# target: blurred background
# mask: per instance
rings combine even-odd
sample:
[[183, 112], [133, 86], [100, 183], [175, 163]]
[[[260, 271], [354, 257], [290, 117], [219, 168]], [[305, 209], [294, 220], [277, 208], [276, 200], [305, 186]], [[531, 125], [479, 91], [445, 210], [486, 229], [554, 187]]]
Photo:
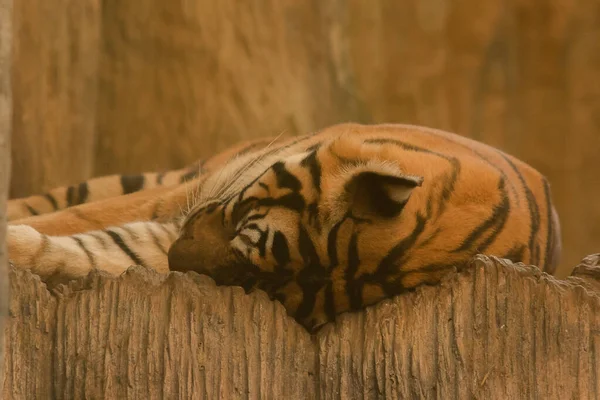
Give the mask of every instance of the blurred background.
[[548, 177], [562, 222], [563, 256], [559, 277], [568, 273], [584, 255], [600, 251], [600, 4], [597, 0], [283, 0], [147, 0], [143, 2], [115, 0], [31, 0], [14, 2], [14, 112], [12, 197], [19, 197], [104, 174], [177, 168], [211, 154], [241, 139], [285, 133], [298, 135], [342, 121], [413, 123], [452, 131], [495, 146], [526, 161]]

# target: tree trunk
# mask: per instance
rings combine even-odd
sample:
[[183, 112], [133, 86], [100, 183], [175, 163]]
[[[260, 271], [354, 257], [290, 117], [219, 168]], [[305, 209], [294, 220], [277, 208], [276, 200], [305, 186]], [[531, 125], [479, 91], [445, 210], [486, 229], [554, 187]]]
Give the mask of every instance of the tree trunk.
[[360, 312], [345, 314], [313, 337], [286, 315], [284, 308], [259, 291], [246, 296], [240, 288], [215, 286], [212, 280], [194, 273], [161, 275], [136, 266], [118, 279], [97, 274], [73, 282], [52, 293], [29, 272], [12, 270], [10, 314], [4, 392], [4, 399], [57, 398], [439, 398], [597, 398], [600, 394], [600, 299], [597, 292], [600, 278], [600, 256], [589, 256], [566, 281], [558, 281], [534, 268], [478, 255], [467, 267], [435, 286], [423, 287]]
[[12, 0], [0, 0], [0, 382], [3, 382], [4, 372], [4, 342], [5, 322], [8, 310], [8, 267], [5, 244], [6, 226], [6, 202], [9, 188], [10, 168], [10, 143], [12, 126], [11, 122], [12, 114], [12, 96], [11, 83], [12, 59], [11, 55], [12, 41]]

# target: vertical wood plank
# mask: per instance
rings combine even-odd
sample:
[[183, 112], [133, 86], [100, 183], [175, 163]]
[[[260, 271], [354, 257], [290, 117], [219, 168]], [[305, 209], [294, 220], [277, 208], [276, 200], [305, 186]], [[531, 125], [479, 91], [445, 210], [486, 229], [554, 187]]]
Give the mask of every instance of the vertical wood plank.
[[13, 43], [14, 59], [13, 80], [14, 134], [12, 146], [13, 168], [16, 177], [11, 182], [10, 197], [21, 197], [39, 192], [59, 185], [77, 182], [91, 177], [94, 156], [95, 126], [95, 109], [97, 82], [100, 0], [58, 0], [50, 2], [43, 0], [30, 0], [14, 2], [14, 32]]

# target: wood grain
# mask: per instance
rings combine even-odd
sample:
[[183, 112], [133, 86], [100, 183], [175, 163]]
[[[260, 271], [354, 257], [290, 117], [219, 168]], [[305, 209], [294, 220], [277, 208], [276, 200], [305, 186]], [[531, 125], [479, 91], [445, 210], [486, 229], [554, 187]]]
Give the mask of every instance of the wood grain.
[[240, 288], [216, 287], [211, 279], [191, 273], [163, 276], [136, 266], [118, 279], [96, 274], [51, 292], [27, 271], [11, 271], [11, 302], [6, 347], [4, 399], [19, 399], [40, 397], [71, 398], [311, 398], [333, 399], [354, 398], [598, 398], [600, 375], [600, 299], [593, 286], [600, 278], [598, 256], [586, 259], [567, 281], [558, 281], [534, 268], [478, 255], [466, 268], [434, 287], [424, 287], [357, 313], [347, 314], [312, 337], [284, 313], [283, 307], [259, 291], [246, 296]]

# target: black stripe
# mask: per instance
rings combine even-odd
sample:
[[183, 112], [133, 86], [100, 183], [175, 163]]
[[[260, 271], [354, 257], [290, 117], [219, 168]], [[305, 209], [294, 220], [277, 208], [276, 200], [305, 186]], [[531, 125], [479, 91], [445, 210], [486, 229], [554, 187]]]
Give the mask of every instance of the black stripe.
[[439, 217], [445, 209], [445, 208], [448, 203], [449, 199], [453, 192], [460, 173], [462, 168], [460, 161], [456, 158], [453, 157], [448, 159], [451, 165], [452, 170], [450, 176], [448, 180], [444, 182], [444, 188], [441, 195], [438, 203], [437, 214], [436, 216]]
[[262, 182], [259, 182], [258, 185], [264, 189], [265, 189], [268, 195], [270, 193], [269, 186]]
[[[272, 249], [271, 251], [277, 264], [275, 266], [275, 281], [277, 282], [273, 287], [273, 293], [282, 286], [290, 282], [294, 274], [294, 271], [286, 267], [291, 260], [288, 242], [284, 234], [278, 231], [276, 231], [273, 238]], [[284, 295], [283, 299], [285, 299]]]
[[25, 203], [24, 204], [28, 211], [31, 215], [35, 216], [39, 215], [39, 212], [35, 209], [29, 205]]
[[301, 161], [300, 165], [303, 167], [308, 168], [312, 179], [313, 186], [318, 193], [321, 193], [321, 174], [322, 172], [320, 163], [317, 157], [317, 152], [318, 151], [314, 150], [305, 158]]
[[268, 228], [264, 231], [260, 231], [260, 234], [258, 242], [257, 242], [256, 246], [259, 250], [259, 253], [260, 257], [264, 258], [266, 253], [266, 244], [268, 237], [269, 233], [269, 229]]
[[421, 234], [424, 230], [426, 221], [426, 218], [420, 214], [416, 214], [416, 225], [410, 235], [405, 238], [392, 248], [379, 264], [375, 274], [377, 277], [379, 282], [385, 282], [390, 275], [396, 272], [408, 255], [408, 251], [412, 248]]
[[231, 211], [229, 214], [232, 223], [236, 226], [243, 225], [251, 220], [261, 218], [265, 216], [263, 214], [259, 214], [249, 215], [252, 211], [258, 208], [258, 199], [255, 197], [249, 197], [249, 198], [236, 202], [231, 201], [231, 198], [226, 201], [228, 202], [224, 205], [223, 212], [221, 222], [222, 226], [226, 226], [226, 222], [227, 216], [226, 209], [229, 204], [232, 204]]
[[52, 194], [48, 193], [45, 193], [44, 196], [51, 204], [55, 212], [56, 211], [60, 208], [59, 207], [56, 199]]
[[418, 248], [423, 248], [427, 246], [441, 234], [442, 230], [439, 226], [436, 230], [432, 233], [424, 240], [418, 245]]
[[111, 230], [104, 230], [111, 238], [118, 247], [137, 265], [146, 266], [134, 251], [131, 250], [125, 243], [120, 235], [115, 232]]
[[120, 180], [121, 185], [123, 190], [123, 194], [129, 194], [138, 191], [142, 189], [144, 185], [145, 179], [144, 175], [121, 175]]
[[75, 190], [74, 186], [70, 186], [67, 188], [66, 195], [67, 207], [70, 207], [76, 204], [75, 194]]
[[503, 193], [504, 199], [500, 205], [499, 218], [497, 222], [494, 227], [495, 228], [490, 236], [481, 244], [476, 248], [480, 252], [485, 252], [498, 236], [502, 231], [508, 219], [511, 208], [510, 204], [510, 200], [506, 191], [503, 183], [501, 189]]
[[334, 225], [329, 233], [327, 241], [327, 246], [329, 261], [329, 271], [332, 271], [339, 263], [337, 252], [337, 236], [340, 228], [343, 223], [346, 219], [346, 216]]
[[[402, 271], [392, 280], [380, 283], [382, 286], [385, 292], [388, 296], [395, 296], [405, 292], [414, 290], [417, 287], [426, 282], [427, 278], [423, 279], [415, 285], [406, 286], [401, 282], [409, 275], [420, 273], [428, 273], [432, 274], [444, 271], [451, 271], [458, 267], [463, 267], [459, 264], [431, 264], [419, 268], [415, 270]], [[431, 274], [426, 277], [432, 278]], [[432, 280], [430, 283], [434, 283]]]
[[419, 267], [418, 269], [414, 270], [400, 271], [398, 276], [403, 277], [415, 272], [439, 272], [448, 269], [458, 268], [459, 270], [463, 266], [459, 263], [452, 263], [448, 264], [429, 264], [425, 266]]
[[145, 226], [148, 233], [152, 238], [155, 245], [163, 254], [167, 255], [169, 253], [168, 252], [160, 242], [160, 239], [156, 234], [152, 228], [152, 227], [151, 223], [146, 223]]
[[318, 218], [319, 211], [318, 206], [319, 205], [315, 202], [308, 204], [307, 208], [308, 218], [308, 223], [314, 226], [317, 230], [317, 231], [321, 232], [321, 224]]
[[275, 231], [273, 239], [272, 249], [272, 253], [278, 266], [286, 266], [291, 260], [288, 243], [286, 238], [284, 234], [279, 231]]
[[[236, 234], [237, 238], [241, 240], [247, 247], [253, 247], [254, 245], [254, 244], [249, 236], [243, 233], [240, 233]], [[248, 253], [249, 255], [249, 252]]]
[[[232, 196], [225, 200], [225, 201], [221, 202], [221, 211], [220, 209], [221, 215], [221, 226], [228, 226], [227, 217], [227, 207], [229, 207], [229, 205], [233, 204], [231, 213], [232, 212], [233, 212], [235, 208], [236, 204], [232, 201], [234, 197], [235, 196]], [[233, 219], [230, 223], [234, 223]]]
[[247, 230], [251, 230], [256, 231], [260, 233], [262, 232], [259, 227], [258, 224], [254, 223], [248, 223], [250, 224], [245, 224], [243, 228], [241, 229]]
[[156, 184], [158, 185], [162, 185], [165, 174], [164, 172], [160, 172], [162, 173], [158, 173], [156, 177]]
[[303, 259], [304, 267], [297, 275], [297, 283], [302, 290], [303, 296], [302, 300], [295, 313], [295, 317], [301, 324], [314, 308], [318, 291], [329, 281], [329, 277], [326, 271], [321, 264], [315, 247], [305, 229], [301, 226], [299, 226], [298, 241], [299, 251]]
[[[484, 252], [499, 234], [502, 230], [508, 218], [508, 215], [510, 211], [510, 204], [507, 192], [506, 191], [504, 178], [499, 180], [498, 189], [500, 191], [501, 203], [495, 206], [492, 215], [481, 224], [475, 228], [463, 242], [461, 245], [452, 251], [454, 253], [476, 248], [479, 253]], [[487, 231], [492, 230], [491, 234], [479, 245], [475, 245], [475, 242], [481, 239]]]
[[220, 205], [219, 203], [212, 203], [210, 204], [204, 208], [204, 213], [208, 215], [212, 214]]
[[[474, 148], [473, 146], [464, 144], [452, 137], [462, 137], [459, 135], [454, 134], [449, 137], [441, 134], [433, 130], [426, 130], [422, 132], [436, 137], [440, 139], [454, 144], [468, 150], [475, 155], [481, 160], [497, 171], [502, 177], [502, 178], [506, 179], [514, 193], [517, 193], [516, 189], [512, 181], [508, 179], [506, 174], [503, 169], [488, 159], [481, 153]], [[491, 150], [501, 154], [501, 152], [497, 149], [486, 145], [480, 142], [476, 142]]]
[[89, 249], [88, 249], [80, 238], [76, 236], [70, 236], [84, 252], [86, 255], [93, 269], [97, 269], [97, 266], [94, 258], [93, 255]]
[[[287, 144], [277, 148], [273, 148], [259, 155], [260, 159], [264, 159], [274, 153], [281, 152], [290, 147], [301, 142], [311, 138], [311, 135], [305, 135], [298, 138]], [[244, 198], [246, 192], [252, 187], [270, 171], [271, 171], [271, 168], [266, 168], [265, 170], [248, 183], [241, 189], [237, 195], [238, 202], [241, 202]], [[250, 164], [256, 162], [256, 159], [250, 161]], [[244, 170], [243, 166], [240, 170]]]
[[[259, 155], [263, 159], [270, 155], [274, 153], [281, 152], [295, 145], [311, 138], [313, 135], [305, 135], [299, 137], [287, 144], [279, 147], [273, 148]], [[245, 187], [240, 190], [238, 197], [238, 201], [242, 200], [244, 196], [246, 191], [250, 188], [266, 174], [272, 168], [267, 168], [260, 174], [246, 185]], [[320, 145], [320, 143], [318, 143], [312, 146]], [[255, 160], [251, 161], [251, 163]]]
[[67, 207], [78, 205], [84, 203], [87, 199], [89, 192], [87, 182], [82, 182], [77, 185], [77, 189], [73, 186], [68, 186], [66, 196], [67, 203]]
[[86, 234], [88, 235], [96, 239], [96, 240], [102, 247], [102, 248], [106, 250], [108, 245], [107, 241], [105, 239], [100, 233], [96, 232], [91, 232]]
[[243, 221], [241, 224], [242, 226], [252, 221], [254, 221], [259, 220], [264, 218], [269, 214], [269, 210], [268, 210], [263, 214], [253, 214], [245, 217]]
[[135, 241], [139, 241], [140, 239], [140, 238], [137, 232], [129, 226], [127, 225], [123, 225], [119, 227], [126, 232], [130, 237], [131, 239]]
[[551, 264], [554, 260], [552, 260], [552, 252], [556, 243], [554, 243], [555, 236], [553, 219], [552, 210], [551, 193], [549, 184], [547, 180], [543, 177], [544, 190], [544, 194], [546, 199], [547, 217], [547, 233], [546, 246], [545, 257], [544, 261], [543, 270], [550, 268]]
[[358, 252], [358, 237], [355, 231], [351, 237], [348, 249], [348, 264], [345, 272], [346, 290], [349, 300], [351, 310], [357, 310], [361, 308], [363, 303], [362, 296], [362, 290], [363, 284], [362, 280], [356, 279], [356, 275], [360, 264], [360, 260]]
[[255, 270], [253, 274], [256, 287], [268, 293], [270, 299], [282, 298], [281, 296], [277, 296], [277, 291], [290, 282], [293, 276], [293, 271], [289, 269], [281, 268], [273, 272], [259, 270], [259, 268], [254, 266], [251, 269]]
[[[530, 258], [529, 262], [536, 266], [539, 262], [539, 253], [535, 246], [535, 239], [538, 233], [540, 226], [540, 222], [539, 207], [531, 190], [517, 166], [504, 153], [500, 152], [500, 153], [517, 175], [522, 185], [525, 192], [530, 218], [530, 233], [528, 241], [528, 247], [530, 254]], [[520, 262], [522, 259], [522, 254], [519, 260]]]
[[82, 204], [86, 202], [89, 194], [89, 190], [87, 182], [83, 182], [78, 185], [78, 195], [77, 204]]
[[401, 271], [392, 279], [380, 282], [380, 284], [387, 296], [394, 296], [414, 290], [415, 287], [420, 285], [420, 283], [415, 286], [410, 286], [408, 287], [403, 285], [402, 280], [407, 276], [414, 273], [425, 273], [429, 272], [434, 273], [446, 270], [453, 270], [457, 266], [454, 264], [432, 264], [413, 270], [405, 271]]
[[287, 170], [283, 162], [279, 161], [271, 167], [275, 175], [277, 181], [277, 185], [281, 188], [288, 188], [295, 192], [300, 192], [302, 185], [299, 179]]

